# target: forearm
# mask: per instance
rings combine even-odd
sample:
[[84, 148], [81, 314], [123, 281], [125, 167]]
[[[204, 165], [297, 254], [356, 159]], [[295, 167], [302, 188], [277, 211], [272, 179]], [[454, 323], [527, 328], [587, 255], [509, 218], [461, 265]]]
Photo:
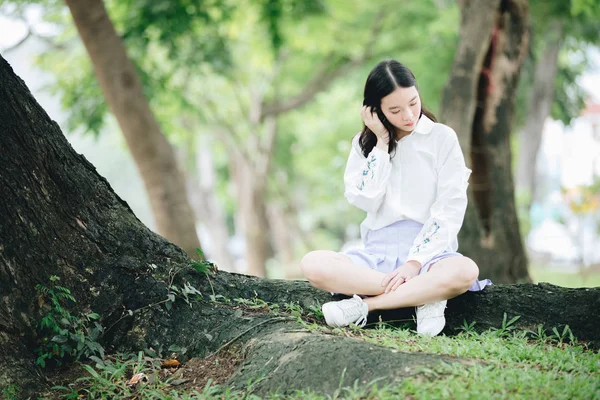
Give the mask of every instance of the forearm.
[[366, 159], [355, 156], [350, 159], [347, 167], [344, 179], [345, 183], [345, 196], [351, 204], [367, 212], [375, 211], [380, 207], [386, 192], [387, 185], [391, 171], [391, 166], [389, 154], [380, 148], [374, 147]]

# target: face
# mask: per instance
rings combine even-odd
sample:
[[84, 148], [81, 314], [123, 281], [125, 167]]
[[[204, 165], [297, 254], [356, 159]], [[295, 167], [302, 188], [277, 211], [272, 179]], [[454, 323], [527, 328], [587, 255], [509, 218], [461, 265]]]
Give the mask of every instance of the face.
[[398, 88], [393, 92], [381, 99], [381, 109], [388, 121], [398, 129], [405, 132], [412, 132], [415, 128], [421, 113], [421, 103], [418, 91], [415, 86], [407, 88]]

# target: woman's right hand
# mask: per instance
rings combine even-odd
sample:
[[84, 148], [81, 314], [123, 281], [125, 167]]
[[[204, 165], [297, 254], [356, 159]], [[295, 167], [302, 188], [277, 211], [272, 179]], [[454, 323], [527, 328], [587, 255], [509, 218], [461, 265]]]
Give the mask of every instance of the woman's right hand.
[[365, 125], [378, 137], [378, 142], [382, 142], [387, 145], [389, 142], [389, 133], [379, 118], [377, 113], [372, 107], [366, 106], [362, 106], [361, 111], [361, 116]]

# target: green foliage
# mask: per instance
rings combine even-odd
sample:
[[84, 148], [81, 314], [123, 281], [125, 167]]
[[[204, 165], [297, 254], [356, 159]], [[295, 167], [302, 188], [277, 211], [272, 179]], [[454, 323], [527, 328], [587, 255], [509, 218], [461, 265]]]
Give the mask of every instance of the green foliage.
[[[194, 303], [200, 301], [203, 296], [201, 292], [189, 282], [185, 281], [183, 282], [183, 286], [175, 284], [175, 279], [178, 273], [189, 268], [188, 266], [183, 268], [173, 268], [169, 270], [167, 285], [167, 298], [156, 303], [151, 304], [134, 311], [138, 312], [144, 309], [163, 304], [168, 312], [171, 310], [177, 298], [184, 300], [187, 305], [191, 308]], [[194, 270], [206, 275], [212, 289], [212, 284], [208, 275], [209, 271], [202, 262], [194, 262], [189, 263]], [[197, 249], [197, 250], [201, 257], [203, 256], [201, 250]]]
[[69, 386], [55, 386], [53, 390], [58, 391], [62, 398], [78, 399], [80, 394], [90, 399], [123, 398], [132, 396], [136, 393], [140, 393], [140, 398], [146, 398], [143, 394], [150, 390], [161, 389], [166, 390], [170, 383], [159, 380], [140, 386], [141, 392], [137, 392], [136, 388], [129, 387], [127, 383], [132, 375], [142, 372], [149, 376], [159, 373], [161, 360], [143, 355], [143, 351], [136, 354], [119, 355], [102, 360], [95, 358], [95, 367], [88, 365], [81, 365], [89, 375], [79, 378]]
[[98, 322], [101, 316], [93, 312], [75, 316], [68, 310], [68, 306], [76, 302], [75, 298], [71, 295], [70, 290], [56, 283], [61, 279], [55, 275], [50, 277], [50, 286], [39, 284], [35, 287], [40, 295], [39, 300], [44, 303], [42, 307], [45, 311], [38, 327], [39, 345], [35, 350], [37, 357], [36, 364], [44, 368], [49, 360], [54, 361], [57, 365], [61, 365], [63, 361], [72, 359], [76, 360], [85, 359], [97, 355], [104, 358], [104, 348], [97, 342], [104, 329]]
[[276, 54], [281, 48], [286, 40], [283, 36], [281, 25], [292, 22], [295, 19], [301, 19], [307, 16], [316, 15], [324, 11], [324, 5], [322, 0], [257, 0], [260, 8], [261, 19], [267, 28], [273, 50]]
[[191, 309], [193, 301], [199, 301], [202, 297], [202, 293], [188, 282], [185, 282], [183, 287], [179, 287], [175, 285], [170, 285], [167, 297], [167, 301], [164, 306], [169, 310], [171, 309], [177, 295], [187, 303]]
[[585, 105], [585, 100], [589, 94], [578, 84], [577, 80], [589, 66], [583, 50], [572, 49], [570, 52], [566, 44], [563, 51], [559, 56], [557, 74], [555, 79], [554, 94], [554, 99], [551, 110], [551, 118], [562, 121], [564, 125], [569, 125], [573, 119], [579, 116]]
[[475, 327], [476, 323], [477, 322], [473, 321], [469, 323], [465, 320], [463, 320], [463, 325], [459, 328], [463, 334], [468, 335], [474, 335], [476, 332]]
[[512, 318], [509, 320], [507, 318], [507, 314], [505, 313], [504, 312], [503, 317], [502, 326], [499, 328], [495, 328], [491, 330], [496, 333], [499, 337], [505, 337], [509, 335], [510, 333], [516, 329], [516, 327], [514, 324], [520, 317], [521, 316], [516, 316]]
[[200, 249], [196, 249], [197, 253], [199, 257], [200, 261], [192, 261], [191, 264], [196, 271], [203, 274], [207, 275], [216, 268], [215, 264], [211, 262], [206, 260], [203, 251]]
[[[81, 130], [97, 137], [105, 125], [108, 112], [108, 105], [104, 99], [89, 59], [83, 56], [71, 57], [57, 57], [52, 53], [45, 53], [40, 55], [37, 61], [38, 65], [45, 69], [51, 67], [56, 73], [56, 83], [47, 86], [47, 90], [54, 95], [60, 95], [62, 108], [70, 111], [66, 127], [69, 132]], [[75, 55], [82, 51], [74, 51]]]
[[598, 11], [598, 0], [570, 0], [571, 6], [570, 12], [572, 16], [586, 15], [590, 16], [597, 15], [600, 11]]
[[565, 325], [561, 334], [555, 326], [551, 331], [555, 334], [550, 338], [555, 338], [559, 344], [561, 344], [565, 343], [568, 338], [568, 344], [574, 344], [578, 343], [576, 338], [571, 330], [568, 325]]
[[568, 1], [558, 0], [530, 0], [530, 13], [532, 24], [532, 35], [529, 56], [522, 71], [519, 85], [517, 115], [519, 125], [523, 123], [528, 111], [528, 102], [531, 95], [534, 78], [534, 68], [548, 42], [558, 35], [560, 40], [560, 48], [557, 73], [554, 83], [554, 98], [551, 109], [551, 117], [562, 122], [567, 125], [578, 116], [584, 105], [584, 100], [588, 95], [579, 85], [578, 80], [585, 69], [589, 67], [586, 57], [588, 46], [600, 44], [600, 38], [597, 34], [600, 30], [600, 7], [590, 8], [586, 0], [572, 0]]
[[138, 50], [147, 51], [153, 49], [155, 43], [168, 50], [167, 57], [181, 66], [206, 62], [214, 64], [218, 69], [227, 68], [230, 63], [230, 55], [225, 31], [220, 27], [230, 20], [236, 3], [232, 1], [212, 0], [175, 1], [165, 0], [149, 0], [139, 1], [126, 0], [122, 1], [112, 1], [107, 4], [112, 18], [118, 30], [122, 31], [121, 37], [126, 45], [134, 50], [134, 54], [142, 55]]
[[10, 384], [6, 386], [1, 388], [1, 392], [4, 398], [8, 400], [15, 400], [19, 398], [20, 388], [19, 386], [12, 384]]

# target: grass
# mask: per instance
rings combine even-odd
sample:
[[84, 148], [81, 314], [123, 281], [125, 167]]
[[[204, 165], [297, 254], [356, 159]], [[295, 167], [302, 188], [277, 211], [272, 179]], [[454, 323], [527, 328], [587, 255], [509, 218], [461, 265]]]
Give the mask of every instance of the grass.
[[403, 351], [436, 353], [479, 360], [485, 363], [468, 366], [460, 365], [447, 365], [431, 373], [432, 379], [414, 379], [406, 381], [396, 388], [386, 388], [380, 395], [387, 393], [424, 399], [449, 398], [540, 398], [589, 399], [600, 398], [600, 358], [597, 352], [590, 351], [570, 338], [566, 332], [559, 332], [549, 337], [537, 332], [518, 332], [507, 330], [488, 331], [479, 335], [468, 331], [453, 337], [442, 336], [431, 338], [416, 337], [406, 330], [378, 329], [360, 332], [366, 340]]
[[537, 265], [531, 265], [530, 269], [530, 273], [535, 283], [546, 282], [559, 286], [575, 288], [582, 287], [600, 287], [600, 273], [596, 273], [590, 274], [585, 281], [580, 274], [562, 272], [558, 270], [544, 267]]
[[[478, 334], [474, 332], [471, 325], [465, 324], [463, 331], [454, 337], [439, 336], [432, 338], [418, 336], [407, 330], [387, 327], [383, 323], [374, 329], [331, 329], [318, 326], [317, 330], [327, 329], [332, 334], [348, 336], [401, 351], [434, 353], [470, 359], [471, 363], [444, 364], [433, 370], [425, 370], [416, 378], [407, 379], [397, 384], [383, 386], [375, 382], [363, 386], [352, 382], [343, 382], [337, 392], [327, 396], [305, 391], [284, 396], [275, 394], [264, 397], [270, 399], [290, 398], [295, 399], [473, 399], [600, 399], [600, 355], [577, 342], [568, 329], [548, 335], [541, 331], [534, 332], [514, 331], [508, 322], [503, 328]], [[252, 383], [247, 390], [237, 391], [209, 383], [202, 388], [182, 391], [159, 379], [143, 385], [136, 391], [126, 386], [126, 382], [132, 371], [145, 372], [150, 376], [157, 368], [139, 356], [125, 361], [114, 361], [109, 368], [86, 367], [89, 373], [74, 385], [66, 385], [54, 392], [62, 398], [76, 398], [83, 394], [90, 399], [131, 397], [149, 399], [260, 399], [252, 393]]]

